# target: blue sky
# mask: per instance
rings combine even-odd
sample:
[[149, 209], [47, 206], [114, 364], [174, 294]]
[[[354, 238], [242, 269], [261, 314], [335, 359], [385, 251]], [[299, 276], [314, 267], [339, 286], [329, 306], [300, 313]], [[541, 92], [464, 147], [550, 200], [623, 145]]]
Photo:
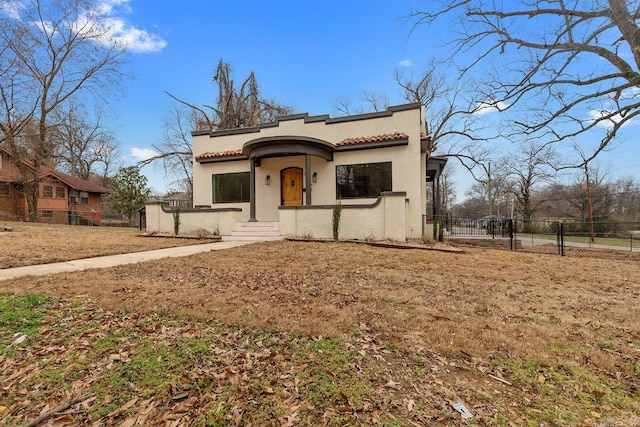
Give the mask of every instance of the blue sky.
[[[232, 64], [236, 81], [242, 81], [252, 69], [255, 73], [263, 95], [293, 108], [294, 112], [339, 115], [333, 104], [338, 97], [349, 98], [356, 107], [364, 90], [388, 95], [392, 105], [403, 103], [393, 76], [396, 69], [417, 73], [424, 69], [431, 58], [449, 53], [442, 46], [452, 26], [442, 22], [437, 26], [419, 27], [409, 36], [412, 24], [403, 19], [415, 9], [424, 9], [427, 0], [377, 1], [356, 0], [296, 1], [250, 1], [188, 0], [181, 2], [162, 0], [97, 0], [111, 20], [113, 34], [130, 42], [129, 68], [136, 79], [124, 82], [124, 92], [109, 96], [114, 113], [108, 126], [114, 131], [121, 147], [123, 165], [133, 164], [151, 154], [151, 146], [162, 139], [164, 116], [176, 104], [164, 91], [197, 105], [214, 104], [216, 95], [212, 77], [217, 61], [222, 58]], [[613, 154], [604, 153], [597, 163], [611, 169], [611, 176], [630, 175], [640, 176], [640, 164], [636, 124], [626, 131]], [[143, 171], [154, 189], [163, 193], [171, 185], [172, 177], [163, 178], [162, 169], [146, 166]], [[458, 200], [463, 199], [471, 179], [459, 165], [452, 179], [457, 185]], [[500, 126], [497, 111], [490, 120]], [[21, 0], [7, 0], [9, 5]]]
[[[243, 80], [251, 70], [255, 71], [263, 95], [293, 108], [294, 112], [308, 112], [312, 114], [338, 114], [333, 105], [336, 98], [347, 97], [357, 106], [363, 90], [387, 94], [393, 104], [403, 103], [393, 77], [396, 67], [419, 71], [425, 67], [438, 43], [424, 31], [409, 38], [411, 26], [402, 19], [413, 10], [421, 6], [423, 1], [382, 2], [360, 1], [336, 1], [308, 2], [276, 1], [272, 2], [252, 1], [216, 2], [192, 0], [186, 2], [130, 0], [120, 6], [122, 19], [129, 25], [156, 37], [156, 43], [149, 43], [130, 56], [130, 66], [136, 76], [135, 80], [127, 83], [124, 95], [112, 102], [117, 113], [114, 125], [126, 162], [134, 162], [147, 154], [152, 144], [161, 138], [163, 117], [176, 103], [163, 93], [168, 91], [180, 98], [198, 105], [214, 103], [216, 94], [212, 79], [213, 71], [220, 57], [231, 63], [236, 80]], [[148, 166], [143, 169], [154, 188], [159, 189], [170, 184], [171, 178], [163, 181], [161, 170]]]

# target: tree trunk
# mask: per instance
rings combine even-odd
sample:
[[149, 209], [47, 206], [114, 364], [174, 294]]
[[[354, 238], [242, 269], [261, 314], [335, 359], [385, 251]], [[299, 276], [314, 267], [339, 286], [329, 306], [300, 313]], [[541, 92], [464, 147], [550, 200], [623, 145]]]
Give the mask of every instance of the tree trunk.
[[30, 182], [25, 185], [25, 196], [28, 212], [28, 222], [39, 222], [39, 218], [38, 211], [37, 207], [38, 203], [39, 178], [35, 172], [33, 182]]

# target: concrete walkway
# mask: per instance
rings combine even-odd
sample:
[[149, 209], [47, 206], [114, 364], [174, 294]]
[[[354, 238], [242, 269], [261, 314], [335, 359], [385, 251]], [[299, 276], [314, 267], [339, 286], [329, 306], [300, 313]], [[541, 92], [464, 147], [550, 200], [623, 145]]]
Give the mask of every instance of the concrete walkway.
[[110, 267], [119, 265], [130, 264], [170, 257], [175, 257], [186, 256], [198, 253], [231, 248], [248, 244], [253, 243], [248, 241], [243, 241], [239, 242], [220, 242], [177, 247], [140, 252], [90, 258], [47, 264], [10, 268], [0, 270], [0, 281], [28, 275], [34, 275], [38, 276], [57, 273], [77, 271], [89, 269]]

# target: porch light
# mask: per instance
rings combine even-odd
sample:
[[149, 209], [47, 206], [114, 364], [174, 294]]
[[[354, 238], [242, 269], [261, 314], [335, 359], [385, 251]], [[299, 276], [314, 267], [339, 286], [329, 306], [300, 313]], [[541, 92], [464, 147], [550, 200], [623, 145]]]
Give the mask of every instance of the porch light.
[[270, 185], [271, 180], [270, 175], [266, 175], [265, 180], [265, 185]]
[[317, 183], [317, 172], [314, 172], [312, 175], [312, 181], [313, 183]]

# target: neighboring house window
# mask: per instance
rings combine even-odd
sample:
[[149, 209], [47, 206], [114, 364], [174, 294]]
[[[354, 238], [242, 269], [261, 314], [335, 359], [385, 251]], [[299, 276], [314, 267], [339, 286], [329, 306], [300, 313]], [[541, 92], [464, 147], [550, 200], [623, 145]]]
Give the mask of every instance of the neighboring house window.
[[56, 198], [65, 198], [65, 192], [64, 187], [57, 187], [55, 188], [56, 192]]
[[10, 193], [10, 184], [6, 182], [0, 182], [0, 195], [9, 195]]
[[78, 202], [78, 191], [76, 190], [70, 190], [69, 193], [69, 203], [72, 204], [77, 204]]
[[376, 163], [345, 165], [336, 166], [336, 198], [341, 199], [378, 197], [384, 191], [392, 191], [392, 162], [383, 162], [381, 163]]
[[83, 204], [88, 204], [89, 202], [89, 196], [88, 192], [80, 192], [80, 203]]
[[43, 190], [42, 197], [53, 197], [53, 187], [51, 186], [45, 186], [47, 185], [43, 186]]
[[212, 197], [214, 203], [241, 202], [250, 202], [250, 172], [242, 172], [240, 173], [218, 174], [212, 175], [213, 192]]

